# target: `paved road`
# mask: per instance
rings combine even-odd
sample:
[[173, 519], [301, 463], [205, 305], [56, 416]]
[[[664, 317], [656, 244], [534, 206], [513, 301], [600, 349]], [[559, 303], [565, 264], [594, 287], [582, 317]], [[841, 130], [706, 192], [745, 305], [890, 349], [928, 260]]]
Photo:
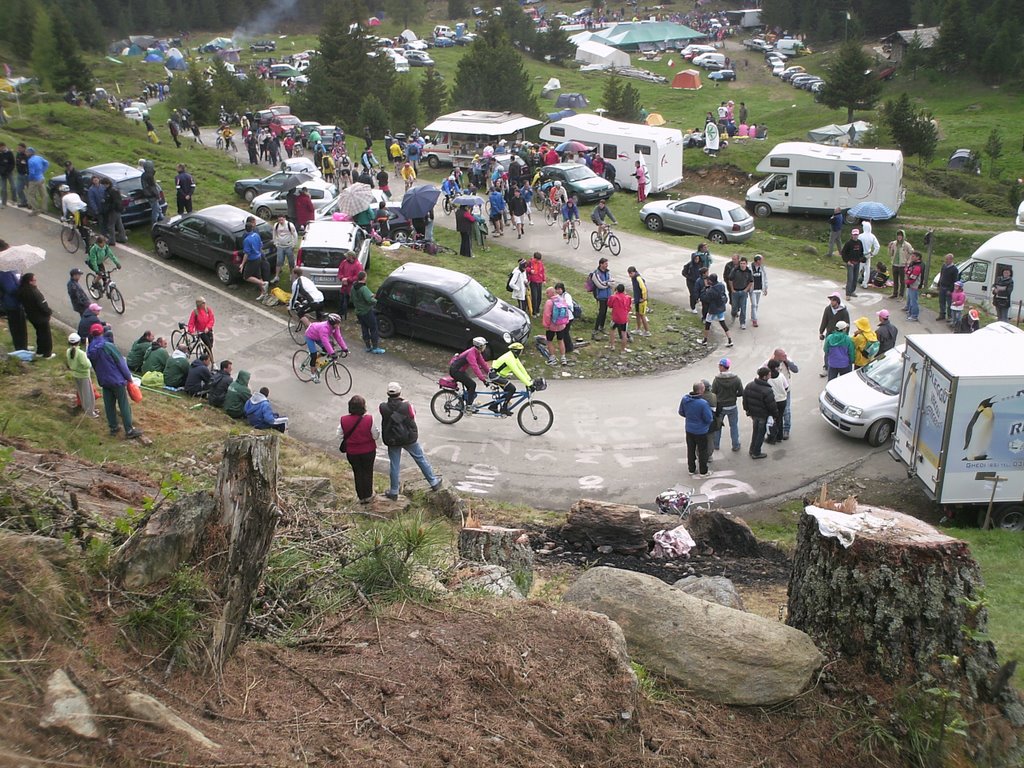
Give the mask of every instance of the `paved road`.
[[[418, 409], [422, 441], [430, 458], [464, 492], [559, 510], [582, 495], [649, 506], [658, 492], [679, 484], [692, 485], [685, 469], [683, 425], [676, 412], [680, 398], [697, 378], [713, 379], [718, 358], [726, 353], [745, 382], [776, 346], [783, 346], [803, 368], [794, 381], [794, 437], [781, 446], [769, 447], [770, 459], [754, 463], [744, 451], [716, 456], [714, 475], [699, 486], [725, 506], [744, 505], [800, 488], [832, 470], [857, 462], [869, 452], [866, 444], [838, 436], [818, 415], [816, 398], [823, 382], [818, 376], [820, 349], [816, 331], [825, 297], [839, 283], [771, 269], [768, 297], [763, 300], [761, 328], [734, 329], [735, 347], [725, 351], [719, 330], [711, 338], [718, 344], [705, 361], [676, 372], [641, 379], [567, 380], [555, 376], [543, 397], [555, 410], [555, 427], [544, 437], [526, 437], [513, 421], [469, 416], [455, 426], [440, 425], [430, 417], [428, 403], [440, 370], [420, 371], [389, 355], [371, 357], [357, 350], [349, 360], [355, 381], [354, 389], [373, 403], [383, 398], [387, 380], [398, 379]], [[335, 425], [346, 400], [333, 397], [323, 385], [300, 384], [291, 373], [290, 360], [296, 346], [289, 340], [282, 316], [253, 303], [250, 287], [221, 289], [211, 274], [177, 261], [165, 263], [150, 254], [123, 247], [125, 268], [117, 277], [129, 304], [125, 317], [107, 317], [125, 348], [146, 328], [167, 335], [188, 314], [196, 295], [204, 294], [218, 315], [217, 358], [229, 357], [253, 374], [254, 386], [269, 385], [276, 407], [291, 417], [294, 435], [336, 451]], [[64, 287], [68, 271], [77, 261], [59, 246], [57, 222], [50, 218], [32, 218], [9, 208], [0, 212], [3, 237], [12, 243], [29, 242], [47, 248], [48, 258], [39, 270], [41, 286], [60, 320], [73, 320]], [[693, 244], [677, 248], [623, 233], [623, 255], [611, 263], [614, 275], [623, 275], [628, 264], [636, 265], [648, 279], [652, 295], [660, 301], [679, 299], [683, 291], [679, 271]], [[575, 253], [560, 243], [557, 232], [537, 223], [523, 240], [505, 237], [504, 243], [528, 252], [539, 249], [559, 261], [588, 270], [596, 260], [588, 244]], [[853, 317], [871, 312], [884, 301], [871, 294], [854, 306]], [[534, 356], [528, 361], [535, 375], [549, 372]], [[358, 349], [357, 332], [352, 324], [344, 330]], [[740, 419], [744, 446], [749, 436], [748, 421]], [[724, 256], [716, 254], [715, 269], [724, 264]]]

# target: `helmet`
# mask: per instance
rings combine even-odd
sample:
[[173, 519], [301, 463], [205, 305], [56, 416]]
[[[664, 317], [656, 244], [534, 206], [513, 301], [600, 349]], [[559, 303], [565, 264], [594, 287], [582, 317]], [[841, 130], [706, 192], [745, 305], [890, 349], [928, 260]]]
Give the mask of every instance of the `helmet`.
[[512, 352], [516, 357], [520, 356], [524, 349], [524, 346], [518, 342], [514, 342], [508, 345], [508, 350]]
[[473, 346], [477, 348], [482, 350], [487, 344], [487, 340], [484, 338], [479, 336], [472, 339]]
[[329, 314], [327, 319], [330, 325], [340, 325], [342, 321], [341, 316], [335, 313]]
[[70, 192], [70, 187], [66, 184], [62, 184], [59, 188], [59, 192], [63, 194], [63, 193], [67, 193]]
[[559, 188], [562, 187], [562, 183], [559, 179], [554, 182], [554, 186]]

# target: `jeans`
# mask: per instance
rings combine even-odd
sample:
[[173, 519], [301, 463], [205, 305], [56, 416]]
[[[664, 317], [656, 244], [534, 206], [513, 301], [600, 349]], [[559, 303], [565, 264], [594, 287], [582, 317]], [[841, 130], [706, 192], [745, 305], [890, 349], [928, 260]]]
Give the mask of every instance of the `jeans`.
[[756, 324], [758, 320], [758, 311], [759, 305], [763, 292], [762, 290], [752, 290], [750, 294], [750, 312], [751, 320]]
[[792, 424], [792, 395], [791, 390], [787, 390], [787, 398], [785, 402], [785, 409], [782, 421], [783, 421], [783, 431], [786, 436], [790, 433]]
[[708, 474], [708, 463], [709, 455], [707, 434], [696, 434], [686, 431], [687, 457], [688, 470], [692, 475], [699, 469], [700, 474]]
[[151, 223], [155, 224], [163, 218], [163, 216], [159, 199], [150, 200], [151, 210]]
[[951, 300], [952, 288], [947, 288], [939, 287], [939, 312], [938, 319], [945, 319], [951, 316]]
[[122, 217], [120, 212], [110, 212], [107, 216], [107, 226], [112, 240], [116, 240], [116, 242], [127, 243], [127, 235], [123, 224]]
[[604, 330], [607, 314], [607, 310], [608, 298], [600, 298], [596, 300], [598, 305], [595, 321], [594, 332], [603, 332]]
[[[727, 417], [729, 424], [731, 442], [733, 450], [738, 450], [740, 446], [738, 410], [738, 405], [721, 408], [722, 413]], [[718, 430], [715, 434], [714, 443], [715, 450], [720, 449], [722, 430]]]
[[907, 287], [907, 310], [909, 318], [916, 320], [919, 315], [919, 308], [918, 301], [919, 289]]
[[755, 455], [762, 453], [763, 443], [767, 426], [767, 417], [752, 417], [752, 432], [749, 453]]
[[279, 274], [286, 260], [289, 265], [289, 269], [293, 271], [295, 267], [295, 254], [293, 246], [277, 246], [277, 250], [276, 273]]
[[996, 305], [995, 307], [997, 315], [997, 320], [1004, 322], [1009, 322], [1009, 318], [1008, 318], [1010, 307], [1009, 305]]
[[413, 459], [432, 488], [440, 482], [434, 474], [431, 466], [418, 442], [405, 446], [388, 446], [388, 453], [390, 465], [389, 472], [390, 480], [389, 495], [395, 495], [399, 494], [400, 474], [400, 466], [402, 453], [404, 449]]
[[829, 367], [828, 370], [827, 380], [830, 381], [853, 370], [853, 366], [849, 365], [841, 368], [833, 367]]
[[126, 433], [131, 431], [133, 427], [131, 407], [125, 384], [113, 387], [103, 385], [102, 389], [105, 412], [109, 428], [113, 432], [118, 429], [117, 414], [119, 408]]
[[734, 318], [739, 317], [741, 326], [746, 324], [747, 308], [747, 291], [734, 291], [731, 298], [732, 310], [731, 314]]
[[846, 296], [848, 297], [856, 293], [857, 282], [861, 264], [854, 262], [849, 262], [846, 264], [847, 274], [847, 278], [845, 292]]
[[356, 315], [360, 324], [362, 333], [362, 338], [367, 349], [371, 349], [378, 348], [380, 339], [377, 318], [375, 311], [371, 310], [364, 314]]
[[0, 205], [7, 205], [9, 192], [12, 201], [16, 201], [15, 181], [10, 174], [4, 176], [0, 176]]
[[23, 207], [28, 205], [26, 194], [26, 189], [28, 181], [28, 175], [18, 173], [15, 178], [15, 194], [16, 202]]

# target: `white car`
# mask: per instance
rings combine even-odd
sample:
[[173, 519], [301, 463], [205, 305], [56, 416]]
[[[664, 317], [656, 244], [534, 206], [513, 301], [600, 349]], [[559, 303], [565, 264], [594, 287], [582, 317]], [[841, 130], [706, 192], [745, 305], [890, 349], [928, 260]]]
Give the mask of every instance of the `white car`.
[[1016, 217], [1015, 221], [1015, 225], [1018, 230], [1024, 230], [1024, 202], [1022, 202], [1018, 208]]
[[144, 120], [145, 116], [142, 111], [134, 107], [126, 107], [123, 111], [124, 117], [131, 120], [140, 122]]
[[425, 41], [421, 40], [415, 40], [411, 41], [407, 41], [404, 46], [407, 50], [420, 51], [424, 51], [428, 50], [429, 46]]
[[866, 439], [870, 446], [878, 447], [888, 442], [892, 436], [895, 426], [902, 383], [904, 345], [898, 345], [883, 356], [856, 370], [829, 381], [819, 396], [819, 409], [822, 416], [831, 426], [850, 437]]
[[396, 72], [402, 73], [410, 70], [409, 60], [392, 49], [386, 49], [382, 52], [392, 61]]
[[[271, 221], [279, 215], [287, 215], [287, 190], [276, 190], [257, 195], [250, 203], [250, 210], [259, 217], [267, 221]], [[320, 179], [312, 179], [298, 185], [309, 191], [315, 211], [319, 212], [334, 202], [338, 193], [335, 185]]]
[[295, 173], [306, 173], [318, 179], [322, 177], [321, 171], [310, 158], [305, 157], [287, 158], [280, 163], [280, 170]]
[[[337, 196], [321, 208], [315, 206], [317, 211], [316, 216], [316, 220], [327, 220], [333, 218], [333, 214], [338, 211], [338, 202], [340, 196]], [[370, 191], [373, 196], [373, 200], [368, 207], [376, 210], [381, 202], [388, 203], [389, 201], [387, 195], [378, 189], [375, 188]]]

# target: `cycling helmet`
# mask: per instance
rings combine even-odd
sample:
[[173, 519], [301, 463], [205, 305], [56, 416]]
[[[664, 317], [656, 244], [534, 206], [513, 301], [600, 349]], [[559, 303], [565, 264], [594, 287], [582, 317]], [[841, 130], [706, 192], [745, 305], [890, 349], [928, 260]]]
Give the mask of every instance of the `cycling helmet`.
[[59, 192], [63, 194], [66, 193], [70, 192], [70, 187], [66, 184], [62, 184], [59, 188]]
[[335, 313], [332, 313], [328, 315], [327, 319], [330, 325], [335, 326], [340, 325], [342, 321], [341, 316]]
[[474, 337], [472, 341], [473, 346], [477, 348], [482, 350], [487, 344], [487, 340], [482, 337]]
[[555, 187], [562, 187], [562, 183], [560, 180], [556, 180], [554, 183]]
[[509, 344], [508, 348], [516, 357], [520, 356], [524, 349], [524, 346], [518, 342], [514, 342]]

